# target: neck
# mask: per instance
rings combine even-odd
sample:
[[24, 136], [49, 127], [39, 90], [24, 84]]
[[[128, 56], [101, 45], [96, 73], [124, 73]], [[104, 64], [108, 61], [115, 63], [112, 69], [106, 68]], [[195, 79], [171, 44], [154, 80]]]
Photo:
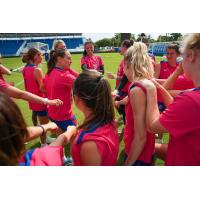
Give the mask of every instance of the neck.
[[147, 79], [143, 77], [137, 77], [136, 79], [131, 82], [135, 82], [140, 81]]
[[177, 66], [176, 65], [176, 61], [171, 61], [169, 62], [168, 60], [169, 65], [173, 67]]
[[64, 69], [65, 67], [58, 65], [56, 65], [57, 68]]
[[196, 69], [195, 73], [191, 76], [191, 80], [192, 79], [195, 86], [195, 87], [199, 87], [200, 85], [200, 70], [197, 71]]
[[193, 80], [195, 87], [200, 87], [200, 77], [197, 79]]
[[69, 69], [71, 67], [69, 66], [65, 66], [64, 69]]
[[93, 55], [93, 53], [89, 54], [86, 54], [90, 57], [94, 56]]
[[37, 65], [33, 62], [29, 62], [28, 64], [33, 65]]
[[84, 121], [91, 119], [91, 118], [93, 114], [92, 110], [87, 107], [83, 108], [82, 107], [82, 111], [84, 116]]

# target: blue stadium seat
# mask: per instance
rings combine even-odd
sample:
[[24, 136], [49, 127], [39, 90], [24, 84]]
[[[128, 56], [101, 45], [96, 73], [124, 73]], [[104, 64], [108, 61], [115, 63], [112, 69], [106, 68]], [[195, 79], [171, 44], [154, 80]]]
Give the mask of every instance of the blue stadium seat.
[[[0, 40], [0, 52], [2, 56], [15, 56], [18, 50], [22, 45], [24, 41], [25, 40]], [[83, 38], [59, 38], [61, 39], [65, 42], [68, 49], [74, 49], [80, 46], [83, 46]], [[56, 38], [52, 39], [47, 38], [41, 39], [33, 38], [35, 39], [30, 39], [25, 41], [28, 42], [25, 44], [32, 42], [39, 42], [44, 43], [49, 45], [49, 49], [51, 50], [53, 46], [53, 43], [55, 39]]]
[[16, 55], [17, 50], [18, 50], [24, 41], [22, 40], [0, 40], [0, 52], [2, 56], [11, 56]]

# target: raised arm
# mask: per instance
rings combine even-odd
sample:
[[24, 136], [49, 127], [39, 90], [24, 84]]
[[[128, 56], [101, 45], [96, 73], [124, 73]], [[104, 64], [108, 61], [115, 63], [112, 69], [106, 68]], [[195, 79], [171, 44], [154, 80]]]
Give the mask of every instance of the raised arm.
[[152, 81], [161, 94], [163, 99], [164, 104], [167, 106], [173, 102], [173, 98], [171, 94], [160, 84], [155, 80], [152, 80]]
[[154, 84], [152, 82], [152, 84], [146, 87], [147, 91], [147, 102], [146, 117], [146, 121], [148, 129], [152, 132], [155, 133], [164, 134], [162, 133], [168, 132], [161, 124], [159, 120], [160, 114], [157, 103], [157, 90]]
[[25, 142], [32, 140], [38, 137], [44, 135], [42, 134], [46, 134], [47, 131], [52, 131], [58, 128], [56, 124], [52, 122], [50, 123], [41, 125], [33, 127], [27, 127], [28, 133], [27, 137], [25, 138]]
[[57, 99], [53, 100], [49, 100], [45, 98], [40, 97], [31, 93], [18, 89], [12, 86], [8, 86], [7, 88], [3, 88], [2, 91], [9, 96], [14, 98], [21, 99], [32, 102], [42, 104], [50, 105], [55, 106], [59, 106], [63, 104], [63, 102], [61, 100]]
[[67, 131], [66, 131], [58, 136], [56, 140], [49, 145], [52, 146], [65, 146], [69, 141], [70, 143], [71, 138], [75, 136], [76, 136], [77, 132], [77, 128], [74, 126], [68, 126]]
[[159, 64], [155, 64], [154, 71], [154, 77], [158, 79], [160, 75], [160, 73], [161, 65]]
[[182, 66], [182, 63], [181, 63], [174, 72], [170, 75], [168, 79], [164, 82], [163, 87], [168, 90], [172, 90], [175, 83], [179, 76], [184, 73]]
[[0, 70], [2, 74], [11, 75], [11, 71], [1, 64], [0, 65]]

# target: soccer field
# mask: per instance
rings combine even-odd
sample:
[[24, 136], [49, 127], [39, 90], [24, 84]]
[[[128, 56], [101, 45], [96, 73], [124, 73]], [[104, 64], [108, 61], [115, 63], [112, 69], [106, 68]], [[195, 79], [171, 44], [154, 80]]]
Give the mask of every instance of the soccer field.
[[[104, 62], [105, 66], [105, 73], [110, 72], [116, 73], [118, 68], [118, 66], [122, 58], [122, 56], [118, 53], [102, 53], [100, 54], [99, 54], [102, 58]], [[31, 116], [32, 112], [30, 111], [28, 107], [28, 103], [22, 100], [16, 100], [16, 102], [20, 108], [26, 121], [27, 125], [31, 126], [32, 124]], [[20, 89], [24, 90], [24, 87], [23, 78], [22, 74], [17, 72], [13, 72], [11, 76], [3, 76], [5, 77], [7, 82], [14, 82], [16, 87]], [[3, 65], [7, 67], [12, 69], [20, 67], [24, 65], [22, 62], [20, 57], [15, 57], [17, 58], [3, 58]], [[82, 54], [72, 54], [72, 60], [73, 62], [71, 66], [75, 71], [81, 72], [80, 61]], [[124, 145], [122, 141], [121, 140], [120, 147], [119, 160], [118, 164], [121, 165], [123, 164], [124, 149]], [[77, 118], [79, 124], [83, 119], [82, 115], [73, 104], [73, 111]], [[35, 139], [27, 144], [27, 148], [29, 148], [40, 145], [39, 144], [39, 139]], [[44, 74], [46, 73], [47, 68], [45, 60], [43, 59], [42, 69]], [[115, 80], [109, 80], [110, 83], [113, 90], [114, 90], [115, 86]], [[70, 154], [69, 149], [69, 144], [66, 148], [66, 154], [68, 155]], [[160, 165], [163, 163], [157, 159], [156, 164], [156, 165]], [[164, 136], [164, 141], [168, 140], [168, 136]], [[157, 61], [161, 60], [162, 58], [160, 57], [156, 57]], [[116, 118], [119, 118], [119, 116], [116, 111]], [[119, 127], [120, 130], [123, 127]]]

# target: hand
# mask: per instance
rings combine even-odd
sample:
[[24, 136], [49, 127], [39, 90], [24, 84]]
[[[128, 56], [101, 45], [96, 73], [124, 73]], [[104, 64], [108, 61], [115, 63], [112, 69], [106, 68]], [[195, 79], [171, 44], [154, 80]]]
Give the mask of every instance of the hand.
[[110, 72], [108, 72], [107, 75], [108, 78], [111, 79], [116, 79], [116, 78], [114, 74]]
[[76, 136], [76, 135], [78, 131], [77, 132], [77, 127], [75, 126], [68, 126], [67, 128], [67, 132], [70, 133], [71, 136]]
[[48, 130], [55, 131], [56, 131], [60, 128], [53, 122], [51, 122], [47, 124], [48, 126]]
[[176, 70], [179, 75], [183, 74], [184, 72], [183, 68], [183, 64], [181, 62], [180, 64], [177, 68]]
[[117, 94], [116, 90], [115, 92], [114, 90], [112, 93], [111, 91], [111, 95], [113, 100], [116, 98]]
[[63, 104], [63, 102], [59, 99], [56, 99], [52, 100], [48, 100], [47, 104], [53, 106], [62, 106]]
[[57, 131], [59, 129], [57, 125], [53, 122], [48, 122], [50, 123], [44, 124], [42, 125], [45, 131], [45, 132], [50, 131]]
[[156, 87], [156, 88], [160, 89], [164, 87], [154, 79], [151, 79], [151, 80]]
[[119, 101], [115, 101], [114, 104], [114, 105], [117, 109], [118, 107], [119, 109], [120, 103]]

